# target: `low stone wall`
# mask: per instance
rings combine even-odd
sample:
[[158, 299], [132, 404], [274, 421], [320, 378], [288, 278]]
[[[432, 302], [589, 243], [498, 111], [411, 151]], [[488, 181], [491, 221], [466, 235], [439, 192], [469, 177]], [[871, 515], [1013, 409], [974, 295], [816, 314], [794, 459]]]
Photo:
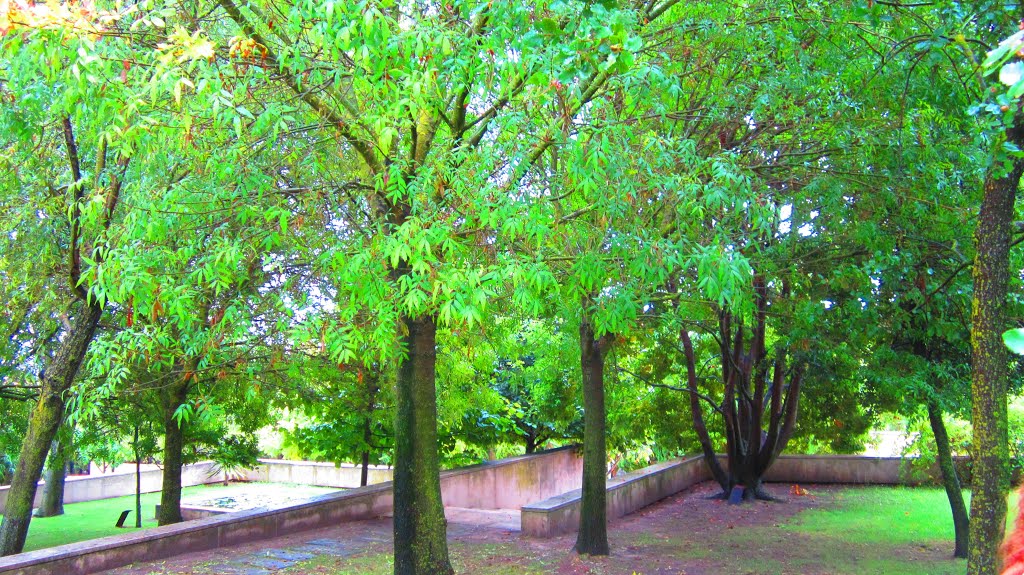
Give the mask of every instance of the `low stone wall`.
[[[357, 465], [302, 461], [295, 461], [268, 459], [260, 459], [260, 466], [247, 472], [246, 479], [250, 481], [256, 481], [280, 483], [291, 483], [315, 486], [345, 488], [355, 488], [360, 486], [362, 467]], [[392, 481], [392, 468], [380, 466], [370, 466], [368, 472], [368, 485]]]
[[[941, 476], [936, 464], [930, 470], [912, 469], [913, 458], [834, 455], [781, 455], [766, 473], [764, 479], [769, 482], [861, 484], [888, 485], [917, 485], [940, 482]], [[957, 457], [955, 462], [961, 483], [965, 484], [970, 481], [969, 457]]]
[[[393, 504], [391, 483], [383, 483], [315, 497], [306, 502], [273, 508], [233, 512], [214, 517], [51, 548], [0, 558], [0, 573], [52, 575], [86, 575], [138, 562], [160, 560], [183, 553], [207, 550], [261, 540], [349, 521], [372, 518], [390, 514]], [[544, 498], [571, 487], [572, 476], [581, 473], [580, 460], [574, 447], [567, 447], [444, 472], [441, 476], [442, 497], [446, 505], [490, 509], [518, 507], [538, 496]], [[468, 489], [479, 490], [474, 493], [464, 493]]]
[[[609, 518], [617, 518], [639, 510], [689, 487], [710, 479], [711, 475], [701, 456], [663, 462], [631, 473], [618, 476], [607, 481], [607, 514]], [[538, 537], [549, 537], [574, 532], [579, 529], [581, 500], [581, 489], [576, 489], [557, 496], [523, 506], [521, 510], [521, 527], [523, 534]]]
[[[65, 503], [73, 503], [131, 495], [136, 492], [136, 479], [134, 471], [94, 476], [70, 476], [65, 480], [64, 499]], [[202, 462], [184, 466], [182, 473], [182, 487], [214, 483], [224, 480], [224, 474], [213, 462]], [[156, 492], [161, 490], [162, 482], [162, 469], [150, 469], [140, 472], [142, 493]], [[5, 506], [9, 486], [2, 486], [0, 490], [0, 514]], [[41, 502], [44, 482], [40, 481], [36, 494], [35, 506]]]

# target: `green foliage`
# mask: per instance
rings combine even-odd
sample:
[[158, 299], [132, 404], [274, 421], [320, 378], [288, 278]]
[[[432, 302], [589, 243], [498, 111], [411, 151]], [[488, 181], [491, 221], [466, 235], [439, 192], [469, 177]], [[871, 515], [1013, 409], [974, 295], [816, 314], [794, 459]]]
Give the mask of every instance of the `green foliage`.
[[521, 445], [528, 451], [536, 450], [549, 442], [560, 444], [577, 440], [582, 432], [582, 416], [577, 397], [579, 376], [576, 339], [561, 321], [521, 320], [507, 317], [496, 317], [488, 334], [468, 356], [452, 356], [442, 363], [442, 369], [451, 374], [448, 386], [462, 380], [463, 389], [480, 386], [475, 397], [463, 404], [456, 404], [443, 395], [445, 408], [461, 411], [460, 418], [452, 422], [450, 432], [453, 438], [483, 449], [501, 445]]
[[309, 422], [284, 432], [284, 448], [295, 448], [294, 454], [302, 458], [339, 463], [358, 463], [364, 453], [368, 454], [369, 462], [375, 464], [388, 464], [392, 462], [392, 445], [391, 388], [384, 383], [392, 377], [388, 370], [377, 368], [327, 366], [313, 370], [307, 370], [308, 375], [316, 374], [315, 378], [308, 378], [299, 393], [298, 405]]
[[1004, 342], [1009, 349], [1016, 354], [1020, 355], [1024, 355], [1024, 329], [1019, 329], [1009, 330], [1003, 333], [1002, 337]]
[[[431, 317], [438, 322], [437, 381], [442, 457], [451, 465], [580, 437], [578, 327], [584, 320], [612, 341], [606, 386], [611, 457], [623, 469], [697, 450], [679, 333], [693, 334], [702, 402], [715, 446], [725, 441], [718, 411], [725, 400], [720, 320], [729, 314], [747, 339], [756, 323], [755, 275], [767, 284], [765, 366], [781, 356], [807, 369], [792, 449], [842, 453], [860, 451], [866, 430], [887, 410], [919, 422], [923, 403], [934, 400], [952, 417], [967, 414], [972, 216], [984, 174], [1020, 155], [1000, 134], [1017, 110], [1020, 33], [999, 44], [976, 71], [976, 45], [993, 45], [1007, 22], [1006, 6], [937, 5], [620, 2], [304, 2], [156, 2], [51, 7], [0, 21], [0, 365], [0, 397], [31, 398], [34, 382], [66, 329], [77, 289], [106, 306], [104, 320], [71, 401], [84, 454], [109, 463], [155, 453], [164, 409], [160, 390], [175, 382], [187, 386], [186, 402], [169, 406], [186, 430], [190, 457], [214, 457], [229, 467], [251, 464], [256, 453], [251, 434], [293, 409], [307, 420], [287, 434], [285, 447], [292, 455], [335, 461], [392, 463], [394, 378], [404, 357], [402, 319]], [[23, 405], [2, 400], [1, 453], [14, 453], [25, 424]], [[80, 173], [74, 176], [62, 125], [72, 126]], [[1010, 91], [993, 93], [984, 76], [997, 70]], [[1024, 335], [1017, 329], [1004, 336], [1012, 350], [1024, 353]], [[71, 274], [68, 252], [80, 241], [80, 275]], [[104, 212], [114, 181], [122, 183], [116, 210]], [[1011, 314], [1019, 317], [1022, 300], [1012, 297]]]
[[10, 478], [11, 465], [16, 462], [22, 443], [31, 405], [26, 402], [0, 399], [0, 410], [5, 414], [0, 423], [0, 455], [4, 461], [0, 465], [0, 475], [5, 479], [4, 483], [8, 482]]

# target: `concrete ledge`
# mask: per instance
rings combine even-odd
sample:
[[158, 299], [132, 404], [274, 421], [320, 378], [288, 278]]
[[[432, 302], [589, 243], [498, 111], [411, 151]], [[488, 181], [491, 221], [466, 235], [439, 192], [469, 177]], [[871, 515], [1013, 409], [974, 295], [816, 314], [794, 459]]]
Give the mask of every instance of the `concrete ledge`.
[[[609, 518], [617, 518], [639, 510], [675, 493], [712, 478], [703, 458], [698, 456], [664, 462], [630, 473], [617, 476], [607, 482], [607, 513]], [[521, 529], [524, 534], [537, 537], [549, 537], [578, 531], [580, 521], [581, 489], [575, 490], [524, 506], [521, 510]]]
[[[182, 554], [257, 541], [354, 520], [368, 519], [390, 514], [393, 508], [392, 485], [388, 482], [314, 497], [305, 502], [284, 504], [276, 507], [233, 512], [198, 520], [61, 546], [0, 558], [0, 573], [55, 575], [85, 575], [116, 568], [133, 563], [158, 560]], [[518, 508], [541, 494], [541, 499], [580, 486], [581, 464], [575, 448], [567, 447], [441, 473], [442, 497], [446, 505], [487, 509]]]

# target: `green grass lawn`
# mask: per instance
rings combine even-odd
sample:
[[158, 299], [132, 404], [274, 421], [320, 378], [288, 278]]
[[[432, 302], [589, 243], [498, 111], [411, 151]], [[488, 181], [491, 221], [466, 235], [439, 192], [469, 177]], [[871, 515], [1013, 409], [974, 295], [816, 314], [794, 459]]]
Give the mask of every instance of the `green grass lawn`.
[[713, 567], [715, 572], [736, 574], [923, 575], [961, 575], [966, 567], [965, 561], [952, 559], [954, 533], [949, 505], [943, 490], [937, 488], [851, 487], [840, 490], [834, 494], [818, 494], [824, 505], [801, 512], [777, 525], [765, 525], [721, 532], [704, 543], [701, 564]]
[[[134, 531], [135, 520], [134, 511], [136, 498], [132, 495], [123, 497], [69, 504], [65, 504], [65, 515], [46, 518], [32, 518], [25, 549], [27, 551]], [[155, 505], [159, 503], [160, 492], [142, 494], [143, 528], [156, 527]], [[183, 488], [183, 497], [195, 495], [216, 489], [213, 485]], [[125, 524], [130, 528], [116, 528], [115, 522], [123, 510], [133, 510]]]
[[867, 487], [846, 489], [839, 493], [834, 507], [809, 510], [798, 515], [783, 527], [798, 546], [812, 549], [819, 546], [828, 549], [825, 561], [808, 555], [807, 561], [829, 568], [835, 573], [894, 575], [915, 575], [925, 573], [936, 575], [964, 573], [965, 561], [951, 559], [954, 535], [950, 509], [944, 491], [936, 488]]
[[[846, 489], [838, 493], [834, 505], [805, 511], [781, 526], [788, 535], [789, 545], [787, 567], [806, 564], [809, 572], [824, 572], [840, 574], [916, 575], [926, 573], [930, 575], [959, 574], [964, 572], [966, 561], [952, 559], [954, 532], [951, 513], [945, 491], [939, 488], [864, 487]], [[1011, 530], [1017, 511], [1017, 496], [1010, 494], [1007, 527]], [[826, 560], [814, 552], [816, 548], [827, 549]], [[749, 536], [768, 536], [766, 527]], [[965, 502], [970, 506], [970, 492], [964, 491]], [[763, 572], [789, 572], [779, 566], [778, 571], [768, 569]]]
[[[796, 533], [807, 535], [818, 533], [840, 533], [848, 543], [870, 543], [879, 541], [882, 536], [886, 542], [898, 545], [919, 543], [927, 541], [952, 541], [954, 533], [949, 505], [944, 490], [932, 488], [866, 487], [845, 489], [838, 494], [836, 507], [813, 509], [802, 513], [786, 527]], [[969, 504], [969, 491], [964, 494]]]
[[[25, 551], [33, 550], [135, 531], [135, 495], [65, 505], [65, 515], [47, 518], [32, 518]], [[183, 488], [182, 499], [210, 498], [244, 489], [244, 484], [233, 484], [227, 487], [218, 484]], [[155, 506], [160, 502], [160, 492], [142, 494], [143, 529], [158, 526], [155, 517]], [[114, 525], [123, 510], [133, 511], [126, 522], [126, 528], [118, 528]], [[335, 489], [302, 487], [302, 492], [311, 494], [331, 492]]]

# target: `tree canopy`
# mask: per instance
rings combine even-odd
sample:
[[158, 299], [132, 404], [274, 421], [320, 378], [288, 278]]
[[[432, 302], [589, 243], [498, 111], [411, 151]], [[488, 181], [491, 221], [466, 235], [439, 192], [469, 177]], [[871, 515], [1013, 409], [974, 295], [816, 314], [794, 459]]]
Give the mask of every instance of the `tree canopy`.
[[[234, 467], [254, 461], [260, 429], [287, 426], [277, 450], [340, 462], [395, 466], [395, 573], [450, 574], [438, 469], [575, 441], [584, 445], [583, 518], [577, 552], [607, 554], [604, 481], [609, 473], [686, 453], [703, 453], [724, 492], [743, 485], [749, 497], [762, 496], [761, 477], [784, 450], [858, 452], [883, 413], [930, 421], [942, 462], [952, 462], [945, 421], [972, 419], [975, 467], [969, 556], [972, 573], [994, 573], [1005, 508], [1008, 381], [1017, 361], [1007, 355], [999, 334], [1021, 325], [1019, 233], [1015, 195], [1024, 166], [1023, 81], [1019, 8], [991, 2], [687, 3], [671, 0], [405, 1], [153, 0], [131, 3], [12, 0], [0, 5], [0, 384], [3, 455], [16, 466], [0, 536], [0, 553], [21, 551], [38, 478], [59, 428], [71, 421], [79, 452], [113, 459], [155, 456], [165, 464], [161, 523], [179, 521], [180, 464], [202, 454]], [[958, 524], [958, 554], [967, 553], [966, 513], [952, 465], [941, 465]]]

